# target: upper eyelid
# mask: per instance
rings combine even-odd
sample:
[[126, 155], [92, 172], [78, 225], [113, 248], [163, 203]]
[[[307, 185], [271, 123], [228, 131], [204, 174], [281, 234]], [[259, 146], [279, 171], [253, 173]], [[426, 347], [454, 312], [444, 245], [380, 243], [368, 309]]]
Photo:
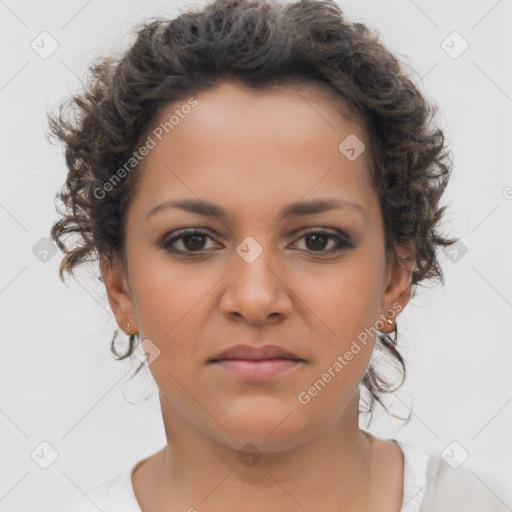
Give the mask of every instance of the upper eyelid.
[[[317, 233], [319, 232], [334, 236], [337, 236], [350, 238], [348, 234], [341, 230], [336, 230], [335, 228], [317, 227], [310, 228], [305, 228], [294, 231], [293, 235], [297, 237], [300, 233], [302, 237], [310, 233]], [[163, 239], [167, 239], [172, 234], [171, 239], [183, 236], [195, 234], [203, 234], [213, 238], [218, 235], [212, 235], [210, 228], [203, 228], [200, 227], [196, 228], [184, 228], [175, 230], [167, 234]]]

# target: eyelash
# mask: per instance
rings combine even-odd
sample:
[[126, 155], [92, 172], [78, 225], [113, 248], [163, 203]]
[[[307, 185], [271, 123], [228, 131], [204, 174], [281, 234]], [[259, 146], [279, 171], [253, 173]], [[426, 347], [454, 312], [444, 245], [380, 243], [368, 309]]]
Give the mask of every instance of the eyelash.
[[[163, 241], [162, 246], [165, 250], [173, 254], [186, 256], [193, 255], [203, 255], [209, 250], [187, 251], [179, 250], [173, 247], [172, 244], [189, 236], [198, 235], [205, 236], [211, 239], [214, 239], [207, 233], [193, 228], [191, 229], [179, 231], [174, 237]], [[354, 247], [354, 245], [349, 241], [336, 234], [323, 230], [319, 229], [317, 230], [311, 230], [304, 233], [302, 235], [298, 240], [300, 240], [305, 237], [317, 234], [326, 236], [337, 243], [337, 247], [333, 249], [316, 251], [306, 249], [306, 251], [315, 255], [328, 255], [335, 254]]]

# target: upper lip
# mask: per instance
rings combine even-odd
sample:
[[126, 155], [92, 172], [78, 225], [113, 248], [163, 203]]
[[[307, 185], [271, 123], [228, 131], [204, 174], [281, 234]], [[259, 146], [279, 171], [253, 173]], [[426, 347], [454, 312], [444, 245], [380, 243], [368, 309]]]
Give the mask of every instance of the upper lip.
[[210, 362], [227, 359], [250, 359], [254, 360], [277, 359], [287, 359], [303, 361], [298, 355], [277, 345], [266, 345], [262, 347], [254, 347], [247, 345], [234, 345], [222, 351], [209, 361]]

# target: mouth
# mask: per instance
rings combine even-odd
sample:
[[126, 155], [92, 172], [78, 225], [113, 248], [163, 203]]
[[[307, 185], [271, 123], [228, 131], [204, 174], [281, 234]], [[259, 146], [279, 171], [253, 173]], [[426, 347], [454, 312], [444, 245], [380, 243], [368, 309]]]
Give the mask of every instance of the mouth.
[[294, 353], [277, 345], [267, 345], [263, 347], [253, 347], [246, 345], [235, 345], [221, 352], [208, 362], [216, 362], [224, 360], [246, 360], [261, 361], [277, 359], [282, 359], [296, 361], [305, 361]]
[[212, 361], [212, 364], [222, 370], [227, 372], [232, 375], [245, 380], [259, 381], [277, 377], [303, 365], [304, 361], [302, 360], [273, 358], [275, 359], [256, 360], [238, 359], [227, 359]]
[[279, 376], [303, 365], [306, 360], [283, 348], [275, 345], [269, 345], [257, 348], [244, 345], [238, 345], [229, 348], [208, 361], [208, 364], [212, 364], [222, 370], [227, 372], [232, 375], [247, 380], [259, 381]]

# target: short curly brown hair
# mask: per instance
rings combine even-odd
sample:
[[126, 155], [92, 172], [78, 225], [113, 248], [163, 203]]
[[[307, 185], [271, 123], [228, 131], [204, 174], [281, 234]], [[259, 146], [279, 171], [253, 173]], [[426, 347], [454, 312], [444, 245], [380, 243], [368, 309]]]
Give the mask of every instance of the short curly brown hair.
[[[383, 217], [387, 256], [398, 258], [397, 247], [407, 242], [414, 244], [411, 296], [420, 282], [432, 279], [445, 283], [436, 252], [437, 246], [447, 246], [457, 240], [444, 238], [437, 232], [445, 207], [438, 204], [448, 181], [452, 164], [443, 133], [433, 122], [437, 107], [426, 100], [404, 71], [401, 63], [380, 41], [378, 33], [363, 24], [348, 21], [334, 0], [301, 0], [291, 3], [281, 3], [277, 0], [217, 0], [195, 10], [191, 9], [173, 19], [153, 18], [134, 28], [136, 39], [120, 58], [102, 57], [91, 64], [87, 84], [83, 90], [60, 105], [58, 113], [48, 116], [51, 134], [64, 144], [68, 174], [65, 184], [55, 199], [60, 219], [51, 228], [51, 237], [65, 254], [58, 272], [62, 281], [64, 271], [71, 273], [79, 263], [124, 254], [125, 214], [137, 184], [136, 165], [125, 179], [99, 198], [98, 192], [129, 159], [164, 107], [170, 103], [183, 100], [208, 89], [224, 80], [234, 80], [255, 90], [277, 86], [316, 85], [331, 91], [333, 106], [347, 110], [363, 123], [369, 135], [370, 175], [379, 199]], [[377, 348], [391, 355], [393, 364], [402, 372], [401, 384], [393, 389], [371, 363], [361, 382], [369, 393], [367, 412], [372, 413], [376, 401], [385, 408], [380, 396], [397, 390], [405, 381], [405, 364], [397, 348], [397, 331], [394, 338], [379, 332]], [[134, 348], [133, 335], [126, 353], [121, 354], [116, 351], [113, 337], [111, 349], [118, 360], [130, 356]], [[66, 239], [75, 234], [73, 243]]]

